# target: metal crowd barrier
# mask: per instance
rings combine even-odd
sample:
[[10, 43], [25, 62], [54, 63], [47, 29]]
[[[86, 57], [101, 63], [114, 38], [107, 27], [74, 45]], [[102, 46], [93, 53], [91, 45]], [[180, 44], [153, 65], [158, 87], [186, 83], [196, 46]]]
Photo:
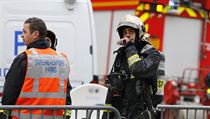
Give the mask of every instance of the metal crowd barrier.
[[[64, 114], [65, 116], [67, 110], [71, 110], [74, 111], [74, 115], [75, 115], [74, 119], [78, 119], [78, 111], [82, 111], [82, 110], [86, 112], [86, 117], [80, 119], [91, 119], [92, 113], [92, 112], [96, 111], [96, 117], [93, 118], [96, 119], [100, 119], [101, 115], [102, 116], [101, 112], [104, 112], [102, 111], [107, 110], [109, 116], [109, 112], [113, 112], [116, 118], [117, 119], [121, 119], [121, 116], [118, 110], [115, 108], [111, 106], [96, 106], [98, 105], [90, 106], [59, 106], [48, 106], [44, 105], [32, 106], [23, 105], [19, 106], [13, 105], [1, 105], [0, 108], [0, 110], [19, 110], [18, 113], [19, 113], [18, 115], [19, 117], [17, 118], [21, 119], [20, 111], [21, 110], [30, 110], [30, 113], [33, 110], [42, 110], [43, 113], [43, 110], [64, 110]], [[7, 112], [6, 119], [9, 119], [9, 115]], [[53, 119], [57, 119], [55, 115], [53, 115]], [[30, 117], [30, 118], [31, 119], [36, 119], [31, 116]], [[65, 118], [67, 117], [63, 116], [63, 119], [67, 119]], [[42, 115], [42, 118], [40, 119], [45, 119]], [[31, 115], [33, 114], [29, 114]], [[109, 119], [108, 117], [107, 119]]]
[[157, 108], [160, 112], [161, 110], [161, 119], [208, 119], [208, 113], [210, 110], [210, 106], [191, 105], [161, 105], [163, 104], [159, 105], [158, 104]]

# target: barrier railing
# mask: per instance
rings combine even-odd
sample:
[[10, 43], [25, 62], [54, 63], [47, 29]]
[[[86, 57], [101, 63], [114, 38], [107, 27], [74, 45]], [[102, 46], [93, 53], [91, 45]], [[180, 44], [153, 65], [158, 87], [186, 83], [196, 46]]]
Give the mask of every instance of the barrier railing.
[[[30, 119], [34, 119], [31, 112], [33, 111], [31, 110], [41, 110], [43, 112], [45, 110], [54, 110], [52, 111], [59, 110], [64, 110], [64, 114], [63, 119], [66, 119], [65, 115], [67, 110], [71, 110], [74, 111], [74, 119], [78, 119], [78, 111], [82, 111], [82, 110], [86, 112], [86, 116], [83, 118], [81, 119], [91, 119], [91, 115], [93, 111], [96, 111], [96, 117], [93, 118], [96, 119], [100, 119], [100, 118], [102, 114], [100, 113], [104, 111], [102, 110], [108, 110], [108, 112], [113, 112], [116, 118], [117, 119], [121, 119], [121, 116], [118, 110], [115, 108], [111, 106], [79, 106], [45, 106], [47, 105], [32, 106], [20, 105], [22, 106], [6, 105], [2, 105], [1, 107], [0, 105], [0, 110], [5, 110], [9, 111], [14, 110], [19, 110], [18, 113], [18, 118], [22, 119], [21, 118], [20, 110], [30, 110]], [[9, 115], [10, 116], [7, 112], [6, 117], [6, 119], [9, 119]], [[57, 119], [54, 113], [53, 118], [53, 119]], [[40, 119], [45, 119], [45, 117], [41, 116], [42, 118]], [[107, 119], [109, 119], [108, 117]]]
[[161, 110], [161, 119], [207, 119], [208, 117], [208, 111], [210, 111], [210, 106], [206, 106], [192, 105], [161, 105], [163, 104], [159, 105], [158, 104], [157, 108], [160, 112]]

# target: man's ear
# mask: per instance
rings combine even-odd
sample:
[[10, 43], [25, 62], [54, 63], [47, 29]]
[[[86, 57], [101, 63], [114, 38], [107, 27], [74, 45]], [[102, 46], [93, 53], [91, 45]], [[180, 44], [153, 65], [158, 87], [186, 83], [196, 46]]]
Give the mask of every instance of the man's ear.
[[33, 35], [34, 39], [38, 39], [40, 35], [39, 31], [35, 31], [31, 34]]

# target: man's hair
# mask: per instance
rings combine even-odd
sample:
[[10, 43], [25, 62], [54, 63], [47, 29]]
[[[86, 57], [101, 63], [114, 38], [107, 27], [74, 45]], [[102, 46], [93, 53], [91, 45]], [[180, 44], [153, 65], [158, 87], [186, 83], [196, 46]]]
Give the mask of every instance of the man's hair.
[[42, 39], [45, 39], [47, 32], [47, 28], [45, 23], [42, 19], [34, 17], [30, 17], [32, 18], [28, 18], [25, 22], [25, 24], [28, 23], [29, 25], [30, 33], [33, 33], [35, 31], [39, 31], [39, 35], [41, 36], [38, 36]]

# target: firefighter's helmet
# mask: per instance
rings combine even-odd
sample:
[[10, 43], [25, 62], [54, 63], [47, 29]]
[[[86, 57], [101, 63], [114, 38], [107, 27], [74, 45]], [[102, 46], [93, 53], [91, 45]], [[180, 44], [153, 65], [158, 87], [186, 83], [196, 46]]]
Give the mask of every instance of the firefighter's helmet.
[[50, 40], [48, 41], [52, 44], [51, 45], [50, 47], [55, 50], [56, 50], [57, 43], [57, 39], [55, 33], [50, 30], [47, 30], [47, 37], [46, 35], [47, 38], [45, 39]]
[[120, 38], [123, 38], [122, 30], [126, 27], [130, 27], [135, 29], [137, 32], [138, 37], [139, 37], [141, 38], [146, 31], [145, 27], [143, 23], [139, 17], [130, 15], [129, 14], [127, 15], [120, 21], [118, 25], [117, 30], [119, 34]]

